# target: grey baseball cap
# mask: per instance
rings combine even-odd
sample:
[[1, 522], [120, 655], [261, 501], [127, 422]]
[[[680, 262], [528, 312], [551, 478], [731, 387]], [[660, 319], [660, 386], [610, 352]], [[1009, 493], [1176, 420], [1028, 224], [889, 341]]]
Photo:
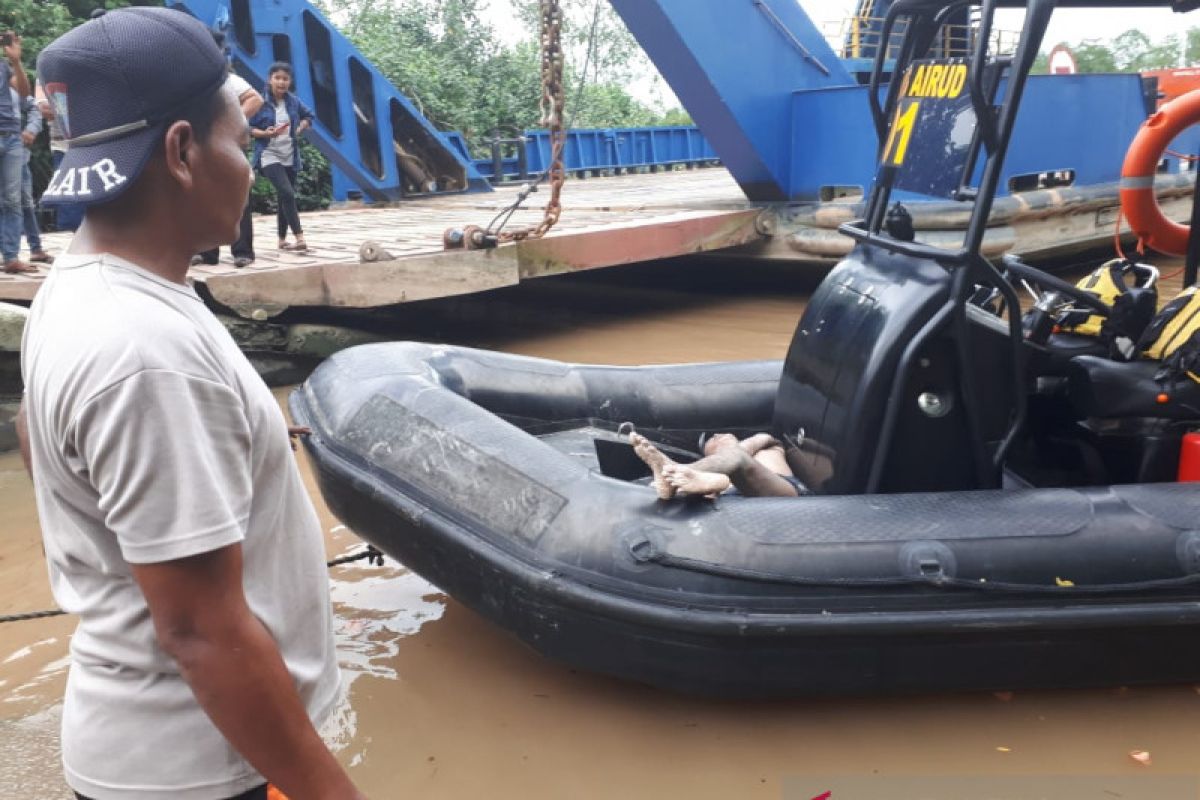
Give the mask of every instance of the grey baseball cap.
[[45, 205], [68, 203], [94, 204], [113, 199], [133, 183], [156, 149], [166, 124], [190, 104], [219, 90], [226, 77], [226, 60], [204, 24], [182, 11], [152, 7], [135, 7], [112, 11], [79, 26], [55, 40], [42, 51], [37, 62], [39, 80], [64, 131], [68, 149], [40, 202]]

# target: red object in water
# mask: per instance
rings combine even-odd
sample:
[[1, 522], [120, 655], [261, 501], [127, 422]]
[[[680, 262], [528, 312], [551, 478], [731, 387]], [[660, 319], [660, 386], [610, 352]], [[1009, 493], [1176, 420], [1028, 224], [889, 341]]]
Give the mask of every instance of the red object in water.
[[1182, 441], [1178, 471], [1178, 481], [1185, 482], [1200, 481], [1200, 433], [1192, 432], [1185, 434]]

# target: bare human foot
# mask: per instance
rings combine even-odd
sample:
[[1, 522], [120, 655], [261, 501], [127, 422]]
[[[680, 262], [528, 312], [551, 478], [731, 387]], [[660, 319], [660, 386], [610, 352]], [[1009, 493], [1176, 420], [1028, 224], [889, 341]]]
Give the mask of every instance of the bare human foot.
[[670, 463], [663, 468], [663, 479], [679, 493], [688, 495], [715, 496], [729, 489], [732, 484], [730, 479], [727, 475], [711, 472], [698, 471], [688, 466], [675, 463]]
[[675, 494], [675, 490], [664, 478], [664, 468], [677, 465], [672, 461], [643, 436], [633, 431], [629, 437], [630, 442], [638, 456], [651, 468], [653, 476], [652, 485], [658, 495], [659, 499], [665, 500], [669, 499]]

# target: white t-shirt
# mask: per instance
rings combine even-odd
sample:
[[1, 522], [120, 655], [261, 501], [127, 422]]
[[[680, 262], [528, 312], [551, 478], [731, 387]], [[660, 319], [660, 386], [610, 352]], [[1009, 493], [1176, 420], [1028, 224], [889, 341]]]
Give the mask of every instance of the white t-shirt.
[[286, 423], [273, 396], [224, 329], [191, 288], [168, 281], [114, 256], [61, 255], [31, 308], [22, 349], [36, 497], [54, 597], [64, 609], [81, 616], [70, 646], [72, 659], [63, 710], [62, 751], [69, 786], [97, 800], [205, 800], [236, 795], [263, 781], [229, 744], [199, 706], [174, 661], [158, 645], [148, 608], [128, 565], [175, 560], [241, 542], [244, 561], [243, 586], [250, 609], [272, 634], [310, 716], [318, 725], [337, 700], [339, 684], [321, 529], [289, 447]]
[[[270, 140], [261, 157], [260, 164], [264, 167], [271, 164], [281, 164], [287, 167], [292, 167], [294, 163], [294, 147], [291, 130], [287, 130]], [[280, 101], [274, 105], [275, 117], [275, 122], [277, 126], [289, 121], [285, 101]]]
[[229, 72], [226, 77], [223, 88], [232, 92], [235, 98], [237, 98], [240, 104], [241, 98], [246, 92], [252, 90], [252, 86], [245, 80], [237, 74], [233, 72]]

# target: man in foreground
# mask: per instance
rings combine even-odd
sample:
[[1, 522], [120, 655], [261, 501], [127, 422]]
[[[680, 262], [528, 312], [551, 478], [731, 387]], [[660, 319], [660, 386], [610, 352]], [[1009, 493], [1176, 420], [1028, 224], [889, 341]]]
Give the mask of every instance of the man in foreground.
[[[315, 730], [340, 697], [320, 526], [292, 458], [285, 419], [268, 389], [185, 280], [191, 254], [234, 240], [251, 176], [242, 152], [249, 139], [245, 119], [225, 84], [225, 61], [203, 25], [180, 11], [142, 7], [111, 12], [64, 35], [40, 54], [38, 74], [67, 131], [69, 147], [42, 202], [87, 202], [86, 219], [33, 303], [22, 352], [28, 446], [53, 591], [62, 608], [79, 615], [63, 712], [63, 758], [68, 782], [80, 797], [98, 800], [267, 798], [268, 782], [293, 800], [361, 797]], [[164, 53], [171, 53], [172, 69], [162, 69]]]

